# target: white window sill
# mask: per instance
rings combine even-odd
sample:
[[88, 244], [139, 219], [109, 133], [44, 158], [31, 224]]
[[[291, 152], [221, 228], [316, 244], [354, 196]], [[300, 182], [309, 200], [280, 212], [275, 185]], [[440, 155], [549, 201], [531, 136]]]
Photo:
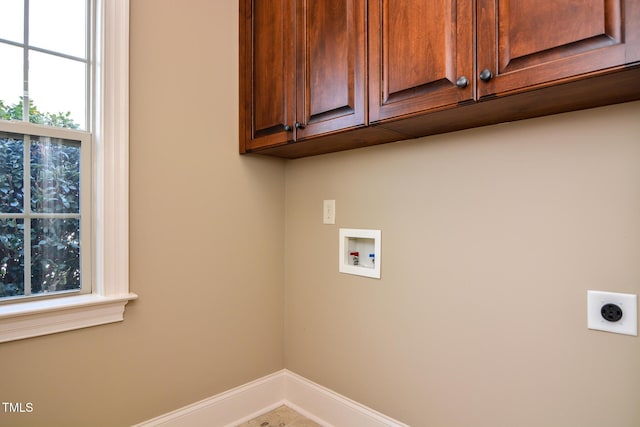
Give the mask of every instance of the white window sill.
[[27, 302], [8, 305], [0, 307], [0, 342], [4, 342], [105, 324], [122, 321], [125, 306], [129, 301], [137, 298], [136, 294], [130, 293], [125, 295], [115, 296], [104, 296], [93, 294]]

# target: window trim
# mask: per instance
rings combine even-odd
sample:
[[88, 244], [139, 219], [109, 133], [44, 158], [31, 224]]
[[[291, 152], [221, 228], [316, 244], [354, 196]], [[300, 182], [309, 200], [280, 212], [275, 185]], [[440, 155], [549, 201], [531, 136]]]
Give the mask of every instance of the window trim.
[[93, 248], [95, 282], [91, 294], [15, 303], [0, 306], [0, 342], [4, 342], [122, 321], [126, 304], [138, 296], [129, 290], [129, 79], [129, 0], [96, 0], [96, 34], [100, 34], [96, 48], [96, 96], [94, 144], [94, 205], [93, 216], [94, 244]]

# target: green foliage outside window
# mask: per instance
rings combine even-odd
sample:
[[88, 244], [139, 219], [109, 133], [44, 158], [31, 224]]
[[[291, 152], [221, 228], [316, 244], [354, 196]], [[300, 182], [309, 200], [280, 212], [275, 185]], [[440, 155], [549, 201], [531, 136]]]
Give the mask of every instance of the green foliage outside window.
[[[24, 172], [25, 144], [20, 135], [0, 134], [0, 213], [7, 215], [0, 219], [0, 298], [23, 295], [25, 291], [25, 222], [18, 216], [25, 212], [25, 203], [30, 203], [30, 210], [35, 214], [46, 214], [54, 217], [29, 219], [30, 237], [29, 241], [31, 262], [30, 268], [31, 294], [80, 289], [80, 219], [75, 217], [55, 218], [55, 214], [80, 214], [80, 145], [71, 141], [33, 137], [29, 146], [29, 160], [30, 175], [29, 180], [30, 200], [25, 201]], [[30, 102], [29, 116], [32, 123], [75, 129], [79, 126], [73, 122], [68, 113], [53, 114], [41, 112]], [[22, 103], [8, 106], [0, 100], [0, 120], [22, 120]]]
[[[36, 124], [73, 129], [78, 129], [79, 125], [71, 118], [71, 112], [61, 113], [44, 113], [40, 112], [33, 102], [33, 100], [29, 100], [29, 122]], [[4, 101], [0, 100], [0, 120], [14, 120], [23, 121], [23, 102], [24, 98], [20, 96], [20, 102], [10, 105], [5, 104]]]

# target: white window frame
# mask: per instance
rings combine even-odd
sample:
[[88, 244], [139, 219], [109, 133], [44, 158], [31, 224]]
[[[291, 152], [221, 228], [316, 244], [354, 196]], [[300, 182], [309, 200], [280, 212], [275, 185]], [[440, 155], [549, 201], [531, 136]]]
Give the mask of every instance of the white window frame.
[[126, 304], [138, 296], [129, 290], [129, 26], [129, 0], [96, 0], [96, 31], [98, 35], [96, 46], [96, 102], [93, 165], [93, 235], [94, 279], [92, 293], [70, 296], [0, 305], [0, 342], [10, 341], [122, 321]]

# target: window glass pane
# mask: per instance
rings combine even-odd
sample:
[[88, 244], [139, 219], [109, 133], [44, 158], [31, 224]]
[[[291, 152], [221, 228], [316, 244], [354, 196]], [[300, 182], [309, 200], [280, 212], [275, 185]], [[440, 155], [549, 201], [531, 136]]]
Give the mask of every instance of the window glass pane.
[[[0, 81], [0, 110], [0, 119], [14, 119], [16, 118], [7, 116], [9, 107], [20, 103], [20, 98], [23, 94], [23, 50], [17, 47], [1, 43], [0, 44]], [[22, 117], [20, 112], [20, 118]]]
[[23, 0], [0, 0], [0, 38], [19, 43], [23, 43], [24, 29], [23, 31], [24, 15], [24, 5]]
[[[74, 123], [81, 129], [86, 129], [86, 111], [85, 107], [86, 97], [86, 63], [75, 61], [37, 52], [31, 51], [29, 66], [29, 95], [33, 103], [41, 113], [62, 114], [61, 121]], [[31, 123], [39, 123], [38, 118], [31, 118]], [[49, 123], [44, 124], [62, 127], [61, 124]], [[74, 128], [74, 126], [65, 126]]]
[[86, 0], [30, 0], [29, 7], [29, 45], [86, 59]]
[[40, 137], [38, 141], [32, 142], [30, 152], [31, 160], [30, 164], [31, 172], [31, 208], [34, 213], [80, 213], [80, 146], [78, 142]]
[[6, 297], [24, 295], [24, 241], [23, 237], [24, 229], [24, 224], [22, 219], [0, 219], [0, 297]]
[[76, 290], [81, 288], [80, 275], [80, 219], [31, 219], [32, 270], [31, 281], [32, 294], [69, 290]]
[[24, 193], [23, 189], [24, 173], [24, 142], [19, 139], [14, 139], [0, 133], [0, 213], [21, 213], [24, 209]]

